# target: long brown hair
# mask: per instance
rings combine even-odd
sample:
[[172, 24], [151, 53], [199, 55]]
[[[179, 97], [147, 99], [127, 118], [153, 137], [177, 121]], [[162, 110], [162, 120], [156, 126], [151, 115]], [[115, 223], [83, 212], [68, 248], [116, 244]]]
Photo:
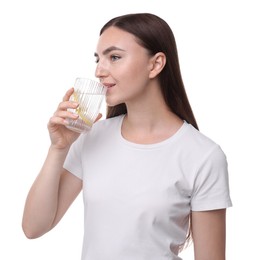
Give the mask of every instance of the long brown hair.
[[[164, 68], [158, 76], [162, 93], [166, 103], [173, 113], [177, 115], [182, 119], [193, 125], [197, 130], [198, 127], [185, 90], [181, 74], [175, 38], [171, 29], [167, 23], [161, 18], [153, 14], [147, 13], [135, 13], [133, 14], [129, 14], [116, 17], [107, 22], [100, 31], [100, 35], [109, 27], [113, 26], [130, 33], [137, 37], [138, 43], [149, 51], [153, 55], [159, 52], [163, 52], [166, 57], [166, 63]], [[107, 118], [116, 116], [127, 113], [126, 105], [124, 103], [111, 107], [107, 106]]]

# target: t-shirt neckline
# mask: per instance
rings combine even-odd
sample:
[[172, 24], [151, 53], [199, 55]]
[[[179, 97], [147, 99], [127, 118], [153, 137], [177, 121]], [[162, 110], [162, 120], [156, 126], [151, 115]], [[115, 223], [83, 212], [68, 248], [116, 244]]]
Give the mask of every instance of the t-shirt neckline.
[[121, 115], [120, 114], [120, 118], [118, 128], [118, 137], [121, 142], [125, 145], [135, 148], [140, 149], [149, 149], [158, 148], [166, 145], [172, 143], [178, 139], [188, 127], [189, 124], [184, 120], [182, 125], [173, 135], [166, 139], [162, 141], [156, 143], [146, 144], [141, 144], [133, 142], [130, 141], [124, 138], [121, 132], [122, 125], [125, 115], [125, 114]]

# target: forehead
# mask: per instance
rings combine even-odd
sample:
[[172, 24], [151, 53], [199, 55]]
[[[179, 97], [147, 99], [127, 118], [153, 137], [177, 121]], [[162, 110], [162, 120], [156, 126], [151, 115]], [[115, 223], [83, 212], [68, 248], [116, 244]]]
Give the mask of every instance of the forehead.
[[109, 27], [101, 34], [98, 40], [97, 47], [97, 52], [100, 53], [111, 46], [116, 46], [116, 47], [124, 50], [128, 50], [138, 48], [142, 48], [142, 46], [138, 44], [138, 41], [136, 37], [132, 34], [120, 29], [116, 27]]

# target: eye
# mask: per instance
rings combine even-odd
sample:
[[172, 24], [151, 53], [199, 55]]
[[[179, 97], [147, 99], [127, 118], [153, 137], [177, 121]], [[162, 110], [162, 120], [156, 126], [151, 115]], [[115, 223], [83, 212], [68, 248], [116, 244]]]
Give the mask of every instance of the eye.
[[111, 55], [110, 57], [111, 61], [115, 61], [120, 59], [121, 57], [117, 55]]
[[96, 56], [95, 63], [98, 63], [99, 62], [99, 58], [97, 57]]

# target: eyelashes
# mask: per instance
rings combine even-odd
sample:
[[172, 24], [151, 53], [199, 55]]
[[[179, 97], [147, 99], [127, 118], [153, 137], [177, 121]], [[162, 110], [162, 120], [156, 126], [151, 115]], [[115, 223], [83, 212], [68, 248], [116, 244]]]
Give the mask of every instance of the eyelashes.
[[[109, 56], [110, 61], [113, 62], [118, 61], [118, 60], [122, 58], [120, 57], [122, 56], [113, 54]], [[100, 60], [99, 57], [96, 57], [95, 63], [97, 64], [99, 61]]]
[[111, 55], [110, 57], [111, 61], [116, 61], [120, 59], [121, 57], [118, 55]]

